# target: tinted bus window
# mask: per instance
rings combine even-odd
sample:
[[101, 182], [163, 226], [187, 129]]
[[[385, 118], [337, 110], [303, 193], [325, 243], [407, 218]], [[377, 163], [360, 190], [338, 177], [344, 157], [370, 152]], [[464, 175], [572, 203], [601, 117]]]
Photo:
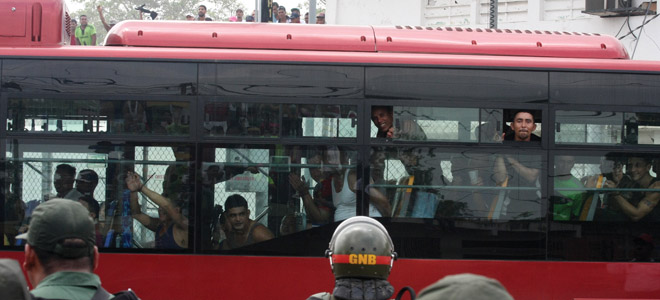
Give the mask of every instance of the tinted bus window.
[[548, 99], [548, 72], [540, 72], [477, 70], [436, 69], [424, 68], [401, 68], [371, 67], [366, 69], [366, 96], [408, 99], [438, 99], [450, 101], [470, 100], [518, 102], [532, 102], [539, 103]]
[[479, 137], [473, 134], [474, 130], [479, 124], [479, 109], [475, 108], [424, 107], [400, 106], [372, 106], [371, 115], [372, 120], [371, 137], [389, 138], [406, 141], [440, 141], [463, 142], [476, 142]]
[[610, 144], [649, 145], [658, 144], [657, 136], [660, 132], [659, 122], [660, 118], [660, 114], [656, 113], [639, 113], [604, 111], [572, 111], [558, 110], [556, 113], [555, 136], [555, 142], [559, 144]]
[[658, 106], [657, 99], [657, 95], [660, 94], [660, 88], [657, 84], [659, 77], [658, 75], [637, 74], [617, 74], [613, 73], [605, 74], [601, 73], [555, 72], [550, 72], [550, 103], [577, 104], [612, 105], [621, 105]]
[[[204, 147], [203, 152], [202, 179], [203, 184], [202, 191], [203, 219], [205, 224], [212, 224], [208, 229], [205, 225], [202, 234], [203, 249], [212, 250], [255, 249], [268, 249], [268, 240], [295, 234], [302, 231], [345, 219], [356, 214], [357, 192], [355, 186], [357, 179], [357, 152], [349, 148], [332, 146], [307, 147], [301, 146], [278, 146], [255, 147]], [[379, 210], [374, 210], [373, 216], [381, 216]], [[253, 234], [250, 230], [259, 230]], [[387, 210], [386, 205], [382, 209]]]
[[555, 190], [551, 199], [553, 220], [558, 221], [581, 221], [624, 222], [631, 221], [654, 222], [660, 221], [660, 212], [657, 208], [657, 203], [660, 198], [660, 186], [657, 182], [660, 163], [656, 155], [652, 155], [640, 153], [606, 153], [602, 155], [554, 155], [554, 162], [553, 177]]
[[30, 93], [105, 94], [124, 95], [128, 94], [139, 95], [149, 94], [154, 95], [193, 95], [197, 93], [197, 64], [184, 63], [150, 62], [94, 61], [70, 60], [13, 60], [7, 59], [3, 61], [2, 78], [2, 88], [7, 91]]
[[25, 209], [22, 225], [28, 225], [32, 211], [38, 204], [53, 198], [63, 198], [81, 202], [90, 212], [90, 216], [96, 220], [97, 245], [101, 248], [154, 248], [164, 250], [181, 250], [189, 248], [188, 240], [190, 209], [193, 204], [193, 174], [189, 167], [192, 160], [192, 148], [184, 145], [158, 146], [115, 144], [108, 142], [91, 143], [71, 142], [61, 144], [15, 141], [8, 143], [7, 160], [9, 180], [5, 181], [5, 189], [11, 199], [18, 199]]
[[201, 89], [200, 93], [204, 95], [229, 95], [270, 96], [290, 98], [311, 97], [333, 98], [342, 97], [363, 97], [364, 87], [364, 68], [356, 67], [325, 66], [275, 65], [261, 64], [200, 64], [199, 80]]
[[186, 102], [132, 101], [88, 100], [82, 100], [31, 98], [14, 98], [9, 100], [8, 108], [7, 131], [14, 132], [66, 133], [71, 134], [79, 133], [96, 134], [132, 134], [139, 135], [147, 133], [161, 135], [188, 135], [190, 131], [190, 103]]
[[555, 138], [555, 142], [559, 144], [620, 144], [622, 135], [621, 132], [623, 120], [623, 114], [619, 112], [603, 111], [572, 111], [556, 110]]
[[397, 148], [373, 148], [370, 164], [373, 185], [392, 202], [392, 217], [433, 218], [462, 218], [492, 220], [537, 220], [544, 217], [545, 210], [542, 205], [543, 167], [544, 163], [541, 155], [528, 152], [514, 153], [478, 151], [438, 151], [438, 149], [425, 147], [401, 147]]
[[353, 105], [286, 104], [272, 103], [251, 103], [225, 102], [216, 100], [207, 102], [204, 109], [204, 129], [206, 134], [210, 136], [242, 136], [265, 137], [323, 137], [354, 138], [357, 136], [357, 106]]

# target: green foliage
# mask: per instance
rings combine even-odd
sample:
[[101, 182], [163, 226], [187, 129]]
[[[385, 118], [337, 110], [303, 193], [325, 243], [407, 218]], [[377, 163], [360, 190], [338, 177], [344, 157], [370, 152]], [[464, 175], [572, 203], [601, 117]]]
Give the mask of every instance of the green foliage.
[[[185, 20], [185, 15], [190, 14], [197, 16], [197, 9], [200, 4], [206, 5], [208, 9], [207, 16], [217, 21], [226, 21], [230, 16], [234, 14], [235, 10], [242, 7], [238, 0], [208, 0], [204, 1], [194, 0], [126, 0], [122, 1], [106, 0], [97, 0], [93, 1], [85, 0], [69, 0], [73, 3], [77, 3], [74, 6], [83, 8], [74, 11], [70, 11], [71, 16], [77, 20], [82, 15], [87, 15], [89, 24], [94, 25], [97, 31], [97, 39], [98, 43], [102, 42], [107, 33], [104, 28], [97, 10], [98, 5], [102, 6], [105, 19], [107, 23], [118, 22], [125, 20], [140, 20], [140, 12], [134, 8], [145, 4], [144, 8], [158, 13], [156, 20]], [[148, 14], [144, 14], [143, 17], [146, 21], [151, 19]]]

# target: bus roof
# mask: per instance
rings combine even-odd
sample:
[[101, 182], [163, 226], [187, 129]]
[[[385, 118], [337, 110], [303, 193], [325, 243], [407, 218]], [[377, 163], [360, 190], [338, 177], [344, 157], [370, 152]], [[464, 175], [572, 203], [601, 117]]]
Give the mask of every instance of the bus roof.
[[393, 26], [386, 27], [284, 24], [170, 21], [123, 21], [113, 27], [106, 39], [105, 46], [162, 47], [246, 49], [308, 50], [325, 51], [388, 52], [413, 53], [509, 55], [517, 56], [616, 59], [628, 59], [628, 55], [622, 44], [613, 37], [596, 34], [519, 30], [453, 28], [449, 27]]

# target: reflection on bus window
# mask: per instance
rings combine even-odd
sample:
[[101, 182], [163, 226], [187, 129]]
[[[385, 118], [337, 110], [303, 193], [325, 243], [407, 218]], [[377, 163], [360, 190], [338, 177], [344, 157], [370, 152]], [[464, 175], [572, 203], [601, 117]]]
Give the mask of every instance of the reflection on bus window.
[[189, 135], [190, 118], [189, 103], [185, 102], [125, 101], [87, 100], [26, 99], [10, 99], [8, 109], [7, 130], [11, 132], [30, 132], [108, 134], [129, 134], [134, 135], [148, 133], [162, 135]]
[[[95, 144], [45, 144], [22, 142], [12, 142], [7, 153], [8, 179], [3, 187], [8, 192], [8, 197], [24, 208], [21, 225], [28, 225], [33, 209], [39, 204], [53, 198], [63, 198], [81, 202], [90, 211], [90, 215], [97, 220], [96, 226], [97, 244], [99, 248], [140, 248], [183, 249], [188, 248], [188, 230], [190, 225], [187, 220], [192, 202], [192, 181], [189, 169], [192, 148], [183, 146], [140, 146], [102, 142]], [[21, 231], [27, 230], [27, 226], [19, 226]], [[172, 226], [177, 222], [182, 222], [176, 227]]]
[[[258, 231], [242, 236], [251, 243], [240, 243], [230, 240], [237, 235], [237, 229], [242, 233], [251, 232], [243, 230], [237, 219], [229, 210], [226, 201], [233, 195], [238, 195], [246, 200], [247, 205], [245, 218], [239, 218], [254, 226], [263, 226], [276, 237], [295, 234], [301, 231], [344, 219], [357, 214], [357, 195], [360, 191], [357, 173], [357, 152], [351, 148], [332, 146], [291, 146], [283, 147], [278, 145], [273, 147], [227, 148], [218, 148], [208, 147], [203, 149], [203, 171], [202, 210], [204, 223], [212, 225], [202, 229], [203, 245], [205, 249], [232, 249], [236, 247], [260, 247]], [[389, 203], [384, 196], [378, 197], [378, 191], [373, 191], [368, 209], [371, 216], [390, 215]], [[223, 243], [226, 239], [230, 239], [228, 244]]]
[[621, 144], [621, 133], [623, 117], [623, 113], [598, 111], [566, 111], [558, 110], [556, 113], [555, 136], [555, 142], [565, 144], [579, 144], [583, 143], [594, 144]]
[[655, 222], [660, 221], [660, 212], [656, 207], [660, 196], [660, 192], [657, 175], [660, 170], [658, 160], [647, 154], [633, 154], [609, 153], [602, 156], [582, 156], [560, 155], [555, 156], [555, 165], [554, 169], [555, 191], [552, 199], [553, 207], [553, 219], [559, 221], [632, 221]]
[[447, 141], [476, 142], [478, 137], [473, 134], [474, 130], [479, 124], [479, 109], [471, 108], [427, 107], [389, 106], [373, 106], [371, 113], [372, 123], [371, 138], [389, 138], [403, 140], [419, 141], [423, 140], [434, 141]]
[[624, 127], [623, 131], [625, 135], [624, 140], [625, 144], [632, 144], [655, 145], [660, 144], [660, 138], [657, 137], [660, 135], [660, 114], [656, 113], [625, 113], [624, 118]]
[[213, 101], [205, 104], [205, 114], [204, 127], [207, 135], [214, 136], [237, 136], [276, 137], [280, 135], [286, 137], [357, 137], [357, 107], [346, 105], [293, 104], [263, 104]]
[[[403, 148], [373, 148], [371, 160], [371, 176], [375, 187], [385, 194], [392, 205], [392, 217], [437, 218], [442, 217], [499, 220], [521, 220], [538, 219], [542, 217], [541, 194], [541, 183], [537, 172], [534, 178], [524, 177], [541, 168], [542, 163], [540, 155], [522, 155], [491, 153], [467, 152], [460, 153], [440, 152], [435, 149], [422, 147], [416, 148], [401, 147]], [[518, 169], [524, 166], [528, 170]]]

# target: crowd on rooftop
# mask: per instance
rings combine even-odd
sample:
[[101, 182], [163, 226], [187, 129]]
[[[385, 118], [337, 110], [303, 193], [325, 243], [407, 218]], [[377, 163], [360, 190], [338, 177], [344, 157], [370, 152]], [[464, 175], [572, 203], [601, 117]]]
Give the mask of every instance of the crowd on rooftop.
[[[97, 45], [97, 36], [95, 26], [88, 23], [88, 18], [85, 14], [80, 16], [80, 26], [76, 19], [71, 19], [71, 39], [70, 44], [75, 45], [92, 46]], [[280, 6], [277, 2], [273, 2], [272, 7], [272, 18], [267, 22], [278, 23], [311, 24], [309, 20], [309, 12], [306, 12], [303, 17], [299, 8], [295, 7], [288, 12], [284, 6]], [[251, 14], [246, 17], [243, 9], [237, 8], [234, 15], [223, 21], [234, 22], [257, 22], [256, 10], [253, 10]], [[207, 15], [207, 7], [204, 5], [199, 5], [197, 9], [197, 17], [192, 13], [186, 14], [185, 20], [192, 21], [215, 21]], [[103, 7], [99, 5], [97, 9], [101, 21], [105, 30], [108, 31], [115, 25], [114, 21], [107, 22], [103, 12]], [[143, 19], [143, 14], [148, 13], [153, 20], [159, 15], [155, 12], [147, 10], [142, 7], [135, 8], [140, 11], [140, 19]], [[315, 24], [325, 24], [325, 13], [320, 11], [316, 16]]]

